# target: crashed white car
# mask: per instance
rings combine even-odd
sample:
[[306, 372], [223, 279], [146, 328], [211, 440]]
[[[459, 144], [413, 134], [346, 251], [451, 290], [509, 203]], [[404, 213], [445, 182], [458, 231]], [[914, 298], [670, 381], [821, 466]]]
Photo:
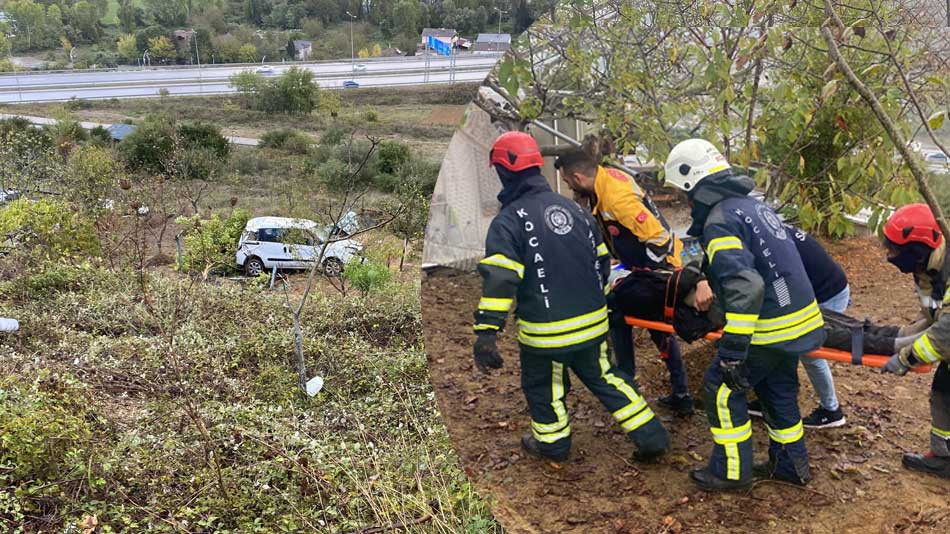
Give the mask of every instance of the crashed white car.
[[[238, 266], [242, 267], [247, 276], [256, 276], [275, 267], [279, 269], [309, 269], [319, 256], [323, 244], [327, 238], [327, 231], [314, 222], [306, 219], [278, 217], [257, 217], [248, 221], [238, 243], [238, 248], [235, 259]], [[323, 271], [330, 276], [342, 275], [344, 265], [360, 258], [362, 245], [353, 239], [342, 239], [328, 244], [322, 262]]]

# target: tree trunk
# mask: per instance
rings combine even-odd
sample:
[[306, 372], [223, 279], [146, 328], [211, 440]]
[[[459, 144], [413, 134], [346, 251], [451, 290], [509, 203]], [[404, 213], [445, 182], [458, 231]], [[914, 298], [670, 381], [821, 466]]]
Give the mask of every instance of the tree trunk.
[[[926, 173], [914, 158], [907, 146], [907, 142], [897, 130], [893, 122], [883, 109], [875, 96], [857, 77], [845, 59], [840, 53], [830, 28], [826, 25], [821, 28], [821, 32], [828, 47], [828, 52], [830, 57], [855, 89], [870, 106], [881, 124], [901, 155], [915, 179], [920, 191], [933, 213], [945, 238], [950, 239], [950, 227], [940, 205], [927, 181]], [[825, 0], [829, 17], [837, 20], [830, 0]]]

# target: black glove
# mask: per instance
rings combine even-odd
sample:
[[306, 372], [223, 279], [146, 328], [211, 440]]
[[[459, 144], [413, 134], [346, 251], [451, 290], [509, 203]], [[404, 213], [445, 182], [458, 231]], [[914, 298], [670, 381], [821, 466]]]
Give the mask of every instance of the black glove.
[[489, 373], [491, 369], [500, 369], [503, 364], [503, 360], [497, 349], [496, 342], [496, 332], [490, 331], [488, 332], [478, 332], [474, 347], [474, 359], [477, 367], [484, 373]]
[[720, 368], [723, 378], [723, 383], [730, 389], [736, 391], [746, 391], [752, 387], [745, 376], [745, 361], [726, 358], [720, 358]]

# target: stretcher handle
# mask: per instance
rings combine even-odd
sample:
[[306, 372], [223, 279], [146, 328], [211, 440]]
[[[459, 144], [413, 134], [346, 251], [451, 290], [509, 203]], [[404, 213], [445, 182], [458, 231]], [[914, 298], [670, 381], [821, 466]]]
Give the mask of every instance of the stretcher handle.
[[[814, 358], [819, 358], [839, 362], [853, 364], [852, 354], [835, 349], [822, 348], [805, 355]], [[626, 316], [625, 320], [628, 325], [669, 333], [675, 334], [673, 326], [664, 322], [651, 321], [639, 319], [631, 316]], [[866, 366], [881, 368], [891, 356], [867, 354], [861, 358], [860, 364]], [[928, 364], [911, 368], [911, 371], [919, 373], [928, 373], [932, 370], [932, 366]], [[716, 340], [722, 338], [722, 331], [716, 331], [705, 334], [705, 339]]]

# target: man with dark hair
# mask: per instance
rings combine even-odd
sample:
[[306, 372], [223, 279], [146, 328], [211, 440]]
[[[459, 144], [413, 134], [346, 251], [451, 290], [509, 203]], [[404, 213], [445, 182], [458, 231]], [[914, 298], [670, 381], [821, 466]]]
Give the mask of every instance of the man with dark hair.
[[544, 162], [535, 140], [524, 132], [508, 132], [497, 139], [489, 155], [503, 186], [498, 198], [503, 207], [491, 224], [486, 238], [485, 255], [477, 268], [483, 279], [483, 293], [475, 314], [474, 361], [483, 373], [503, 366], [496, 344], [497, 332], [503, 329], [509, 312], [514, 309], [518, 319], [522, 385], [531, 416], [531, 432], [522, 437], [522, 446], [529, 454], [556, 461], [567, 459], [571, 446], [571, 431], [565, 398], [570, 389], [568, 369], [572, 370], [613, 416], [622, 429], [637, 446], [634, 459], [646, 461], [666, 452], [670, 441], [663, 426], [632, 383], [632, 378], [609, 364], [606, 340], [608, 321], [604, 290], [609, 272], [609, 254], [593, 218], [576, 203], [552, 191], [540, 168]]
[[[619, 170], [602, 166], [583, 149], [577, 148], [562, 154], [554, 164], [565, 181], [574, 192], [587, 198], [592, 211], [600, 226], [607, 246], [614, 258], [622, 262], [625, 269], [676, 269], [682, 267], [682, 242], [673, 233], [652, 200], [631, 176]], [[657, 331], [650, 331], [650, 335], [669, 371], [672, 392], [658, 401], [673, 409], [677, 414], [685, 416], [693, 413], [693, 400], [689, 392], [686, 371], [679, 345], [673, 335]], [[610, 314], [610, 330], [618, 365], [623, 370], [635, 377], [635, 352], [631, 327], [626, 324], [621, 304], [616, 293], [612, 292], [607, 295]], [[702, 279], [697, 288], [697, 307], [706, 310], [713, 296], [708, 284]], [[689, 268], [700, 271], [698, 265]]]

